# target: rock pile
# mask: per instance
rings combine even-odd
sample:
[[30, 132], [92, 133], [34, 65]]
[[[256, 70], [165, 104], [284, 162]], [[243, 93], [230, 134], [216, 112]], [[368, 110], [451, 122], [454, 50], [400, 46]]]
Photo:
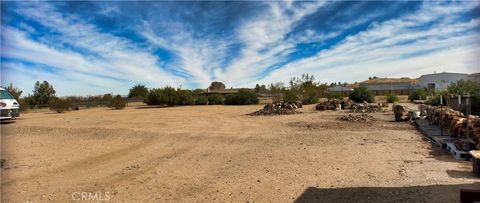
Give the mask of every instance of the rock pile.
[[277, 103], [266, 104], [263, 109], [254, 112], [247, 115], [255, 116], [264, 115], [282, 115], [295, 114], [302, 113], [294, 110], [298, 108], [302, 108], [302, 107], [301, 103], [294, 104], [283, 102], [275, 102]]
[[321, 102], [315, 106], [315, 109], [319, 111], [330, 110], [339, 110], [341, 101], [336, 99], [334, 100], [330, 100], [322, 102]]
[[354, 103], [356, 104], [352, 104], [350, 108], [350, 112], [355, 113], [364, 113], [381, 112], [382, 110], [382, 105], [365, 103]]
[[337, 118], [344, 121], [348, 121], [359, 122], [357, 121], [365, 122], [374, 121], [375, 119], [374, 120], [373, 116], [363, 113], [360, 115], [354, 115], [352, 114], [344, 115]]

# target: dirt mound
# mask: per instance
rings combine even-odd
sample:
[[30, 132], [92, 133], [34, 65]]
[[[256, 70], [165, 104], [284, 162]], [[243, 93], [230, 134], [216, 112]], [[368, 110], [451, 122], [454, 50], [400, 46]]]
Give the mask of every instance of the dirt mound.
[[338, 117], [339, 120], [348, 121], [359, 122], [367, 122], [376, 120], [372, 116], [364, 113], [360, 115], [353, 115], [351, 114], [345, 115]]
[[[280, 115], [297, 114], [302, 113], [294, 110], [300, 107], [298, 106], [300, 105], [294, 104], [285, 103], [281, 102], [277, 102], [279, 103], [266, 104], [263, 109], [259, 110], [249, 114], [247, 114], [252, 116], [267, 115]], [[301, 104], [300, 106], [301, 109]]]

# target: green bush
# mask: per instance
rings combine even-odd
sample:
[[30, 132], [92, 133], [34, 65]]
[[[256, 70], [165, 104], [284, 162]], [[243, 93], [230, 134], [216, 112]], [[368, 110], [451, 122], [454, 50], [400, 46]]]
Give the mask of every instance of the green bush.
[[57, 112], [58, 113], [62, 113], [69, 110], [71, 106], [71, 102], [69, 100], [57, 98], [52, 98], [49, 103], [49, 108], [52, 110]]
[[147, 87], [143, 85], [138, 84], [134, 86], [129, 90], [128, 98], [145, 98], [148, 94], [148, 89]]
[[330, 92], [327, 94], [327, 98], [330, 99], [338, 99], [342, 100], [343, 99], [343, 95], [339, 92]]
[[302, 104], [311, 104], [318, 103], [319, 99], [318, 93], [314, 90], [308, 90], [310, 91], [306, 91], [303, 93], [303, 97]]
[[227, 105], [243, 105], [258, 104], [258, 98], [255, 92], [251, 90], [245, 89], [240, 89], [238, 93], [234, 94], [229, 94], [225, 96], [225, 101], [223, 102]]
[[149, 105], [165, 105], [172, 106], [177, 104], [179, 100], [178, 95], [177, 97], [177, 92], [174, 88], [170, 87], [166, 87], [164, 88], [154, 88], [150, 90], [144, 102], [148, 104]]
[[216, 105], [223, 104], [224, 98], [221, 94], [211, 94], [207, 96], [209, 106], [210, 105]]
[[408, 98], [411, 101], [415, 100], [419, 100], [426, 99], [427, 95], [427, 91], [426, 90], [422, 88], [423, 89], [417, 89], [411, 92]]
[[399, 101], [399, 99], [397, 95], [395, 94], [387, 94], [386, 97], [387, 102], [390, 103], [394, 103]]
[[25, 112], [29, 110], [29, 105], [25, 99], [18, 99], [19, 107], [19, 111], [21, 112]]
[[367, 88], [363, 87], [358, 87], [360, 88], [355, 88], [354, 90], [349, 96], [350, 99], [358, 103], [364, 102], [365, 101], [369, 103], [373, 102], [374, 101], [374, 97], [373, 95]]
[[198, 105], [207, 105], [208, 103], [208, 98], [205, 96], [198, 96], [195, 100], [195, 104]]
[[284, 92], [284, 96], [283, 101], [289, 103], [295, 103], [299, 101], [299, 99], [297, 95], [292, 91], [291, 90], [287, 90]]
[[193, 92], [189, 90], [179, 90], [181, 89], [177, 90], [177, 96], [176, 105], [191, 105], [195, 104], [195, 100]]
[[122, 96], [118, 95], [114, 97], [111, 102], [110, 107], [113, 109], [121, 109], [125, 108], [125, 107], [127, 103], [126, 99], [121, 97]]

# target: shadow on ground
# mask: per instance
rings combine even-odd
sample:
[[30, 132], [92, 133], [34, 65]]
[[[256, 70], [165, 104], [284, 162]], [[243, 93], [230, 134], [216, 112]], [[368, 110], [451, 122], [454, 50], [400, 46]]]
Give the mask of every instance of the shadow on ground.
[[[309, 187], [294, 201], [295, 203], [314, 202], [393, 202], [460, 202], [460, 189], [480, 189], [480, 183], [476, 183], [472, 184], [450, 185], [410, 186], [412, 187], [365, 187], [343, 188], [323, 188]], [[477, 198], [476, 201], [480, 201], [480, 194]]]

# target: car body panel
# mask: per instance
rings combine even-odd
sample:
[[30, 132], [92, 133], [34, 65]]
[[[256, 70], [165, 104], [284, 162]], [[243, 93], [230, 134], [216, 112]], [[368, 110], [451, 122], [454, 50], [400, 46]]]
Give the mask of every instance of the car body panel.
[[[11, 98], [0, 98], [0, 103], [4, 103], [5, 104], [4, 108], [3, 106], [0, 106], [0, 118], [1, 120], [10, 119], [14, 119], [20, 116], [19, 109], [19, 103], [13, 97]], [[3, 88], [0, 88], [0, 91], [7, 91]], [[10, 97], [12, 96], [7, 92]]]

